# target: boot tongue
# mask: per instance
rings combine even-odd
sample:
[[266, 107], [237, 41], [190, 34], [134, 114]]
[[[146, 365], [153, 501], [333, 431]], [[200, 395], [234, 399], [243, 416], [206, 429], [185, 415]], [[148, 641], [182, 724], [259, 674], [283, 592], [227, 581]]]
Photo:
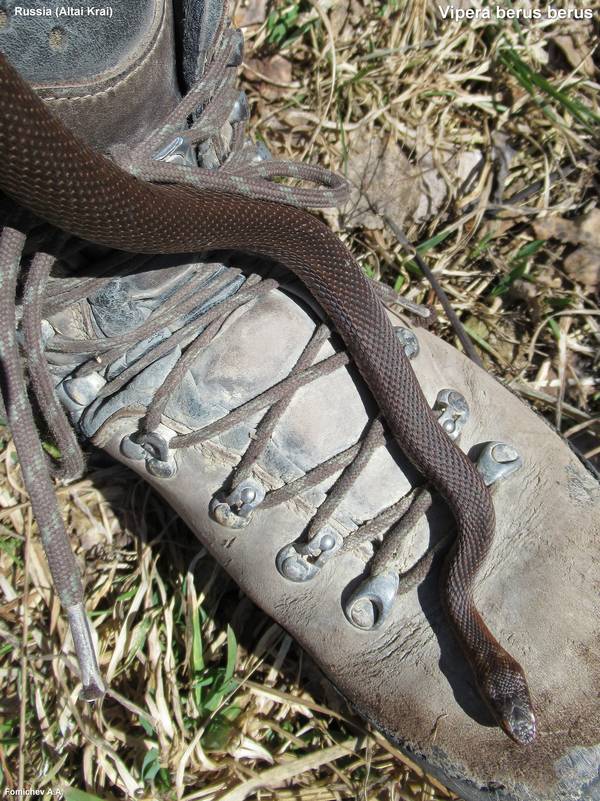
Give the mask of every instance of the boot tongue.
[[186, 91], [202, 76], [211, 51], [223, 27], [225, 14], [224, 8], [226, 4], [223, 0], [180, 0], [179, 4], [181, 11], [177, 14], [176, 25], [177, 37], [181, 52], [180, 59], [182, 81]]
[[55, 0], [51, 3], [36, 1], [9, 9], [0, 28], [0, 49], [67, 126], [98, 149], [105, 150], [118, 143], [134, 143], [144, 139], [176, 105], [180, 98], [177, 76], [171, 0], [112, 0], [109, 6], [67, 5]]

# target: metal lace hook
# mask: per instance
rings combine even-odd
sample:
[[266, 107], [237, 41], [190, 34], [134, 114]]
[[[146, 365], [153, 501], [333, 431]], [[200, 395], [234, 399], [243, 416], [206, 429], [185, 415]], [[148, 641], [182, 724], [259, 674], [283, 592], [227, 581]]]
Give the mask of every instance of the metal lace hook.
[[465, 397], [455, 389], [446, 388], [439, 391], [432, 409], [437, 416], [439, 423], [446, 433], [454, 440], [458, 439], [463, 428], [468, 421], [470, 414], [469, 407]]
[[312, 579], [343, 545], [343, 537], [330, 526], [326, 525], [307, 543], [290, 542], [277, 552], [276, 565], [278, 571], [283, 577], [295, 582], [304, 582]]
[[257, 482], [252, 479], [246, 479], [241, 482], [222, 500], [216, 497], [211, 500], [210, 511], [215, 520], [228, 528], [237, 529], [245, 528], [250, 523], [254, 510], [261, 504], [265, 497], [265, 489]]
[[344, 612], [348, 620], [354, 627], [366, 630], [374, 630], [380, 627], [389, 615], [399, 587], [399, 576], [397, 571], [372, 576], [362, 583], [352, 595], [344, 607]]
[[523, 464], [523, 459], [515, 448], [509, 444], [498, 441], [492, 441], [485, 444], [477, 460], [477, 469], [487, 486], [491, 486], [497, 482], [506, 478], [521, 468]]
[[168, 479], [174, 477], [177, 471], [177, 464], [168, 443], [167, 439], [156, 431], [150, 432], [135, 432], [124, 437], [121, 442], [120, 449], [121, 453], [127, 458], [138, 461], [145, 460], [146, 469], [152, 475], [159, 478]]
[[[375, 630], [382, 625], [390, 614], [394, 600], [400, 585], [400, 578], [396, 570], [368, 577], [349, 598], [344, 607], [345, 616], [354, 627], [366, 630]], [[485, 444], [477, 460], [476, 467], [488, 487], [507, 478], [522, 467], [523, 459], [513, 446], [499, 441], [492, 441]], [[449, 399], [444, 395], [443, 402], [449, 401], [460, 408], [462, 403], [455, 404], [457, 399]], [[453, 391], [443, 390], [440, 395]], [[461, 425], [465, 423], [463, 418]]]

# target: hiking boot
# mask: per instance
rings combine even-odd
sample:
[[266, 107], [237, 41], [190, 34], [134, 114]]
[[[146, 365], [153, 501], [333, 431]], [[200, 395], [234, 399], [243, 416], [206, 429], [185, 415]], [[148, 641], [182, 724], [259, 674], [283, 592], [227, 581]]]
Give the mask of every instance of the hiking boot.
[[[497, 525], [494, 544], [477, 586], [478, 607], [489, 626], [525, 668], [536, 709], [538, 737], [531, 746], [516, 746], [498, 729], [481, 699], [440, 602], [439, 562], [431, 558], [452, 533], [453, 523], [446, 508], [387, 437], [374, 405], [347, 356], [314, 309], [304, 302], [294, 281], [242, 276], [232, 267], [193, 264], [175, 289], [155, 274], [153, 285], [140, 286], [140, 278], [120, 278], [67, 313], [89, 325], [87, 336], [94, 341], [116, 330], [115, 310], [125, 303], [141, 311], [154, 307], [144, 325], [164, 310], [169, 297], [198, 295], [193, 328], [184, 339], [179, 322], [160, 320], [160, 333], [140, 333], [135, 345], [106, 368], [79, 379], [66, 376], [57, 389], [84, 437], [147, 479], [187, 523], [248, 596], [298, 641], [355, 709], [424, 768], [466, 799], [596, 799], [600, 750], [597, 695], [600, 673], [597, 656], [600, 493], [596, 479], [549, 426], [499, 383], [441, 340], [394, 315], [395, 326], [414, 354], [412, 362], [428, 400], [492, 486]], [[59, 356], [65, 324], [53, 334]], [[137, 330], [122, 313], [119, 330]], [[69, 336], [68, 343], [87, 347], [86, 340]], [[163, 354], [148, 364], [152, 349]]]
[[[294, 636], [353, 707], [426, 770], [468, 800], [550, 801], [600, 798], [598, 615], [600, 488], [595, 477], [546, 422], [456, 350], [395, 311], [388, 312], [439, 424], [474, 462], [492, 492], [497, 522], [492, 550], [478, 577], [475, 598], [485, 622], [525, 669], [536, 713], [538, 738], [528, 746], [516, 745], [499, 729], [483, 701], [441, 604], [439, 574], [455, 526], [447, 507], [394, 444], [363, 381], [321, 311], [297, 279], [283, 269], [233, 254], [224, 261], [207, 260], [198, 254], [176, 257], [127, 256], [63, 237], [50, 240], [47, 228], [29, 220], [30, 245], [7, 233], [4, 248], [54, 250], [60, 259], [37, 258], [26, 282], [23, 329], [34, 389], [46, 416], [53, 402], [47, 386], [53, 387], [78, 434], [143, 476], [177, 511], [248, 596]], [[237, 34], [219, 17], [199, 50], [203, 81], [219, 86], [195, 120], [206, 136], [198, 149], [183, 135], [158, 143], [153, 158], [174, 165], [199, 161], [214, 170], [222, 164], [259, 167], [269, 157], [243, 138], [244, 104], [230, 80], [241, 59]], [[134, 168], [137, 149], [163, 124], [160, 117], [143, 132], [103, 142], [121, 162]], [[66, 459], [74, 446], [59, 426], [54, 428]], [[39, 340], [40, 316], [45, 360], [35, 344]], [[182, 106], [181, 133], [191, 110]], [[164, 116], [177, 114], [177, 97]]]

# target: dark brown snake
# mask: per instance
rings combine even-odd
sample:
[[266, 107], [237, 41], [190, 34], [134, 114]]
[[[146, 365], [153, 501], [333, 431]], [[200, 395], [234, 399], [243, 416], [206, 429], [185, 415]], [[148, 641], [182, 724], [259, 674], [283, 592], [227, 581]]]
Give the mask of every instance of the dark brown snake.
[[417, 468], [443, 496], [456, 519], [458, 534], [444, 572], [442, 595], [445, 608], [472, 669], [481, 694], [504, 731], [518, 743], [530, 743], [535, 737], [535, 718], [523, 670], [492, 635], [476, 609], [472, 594], [473, 581], [491, 546], [496, 524], [490, 494], [470, 460], [456, 447], [435, 419], [406, 356], [378, 298], [348, 250], [326, 226], [308, 213], [290, 206], [208, 190], [198, 190], [173, 184], [161, 185], [139, 180], [79, 140], [55, 118], [4, 57], [0, 55], [0, 188], [14, 199], [60, 229], [94, 243], [129, 252], [159, 254], [234, 249], [274, 259], [295, 272], [325, 311], [345, 342], [400, 447]]

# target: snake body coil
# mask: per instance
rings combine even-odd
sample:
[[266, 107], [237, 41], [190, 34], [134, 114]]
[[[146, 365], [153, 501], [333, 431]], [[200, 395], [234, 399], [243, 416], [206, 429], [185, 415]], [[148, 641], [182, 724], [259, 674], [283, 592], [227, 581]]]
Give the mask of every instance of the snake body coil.
[[0, 55], [0, 188], [27, 208], [64, 231], [90, 241], [121, 250], [140, 253], [177, 253], [224, 249], [236, 249], [274, 259], [294, 271], [324, 309], [345, 342], [403, 452], [445, 498], [457, 522], [458, 538], [447, 564], [442, 592], [446, 609], [484, 697], [502, 728], [517, 742], [528, 743], [535, 738], [535, 722], [525, 677], [519, 665], [496, 641], [477, 612], [472, 597], [472, 582], [489, 550], [494, 535], [495, 517], [489, 492], [468, 458], [455, 446], [437, 422], [378, 298], [345, 246], [316, 217], [293, 207], [209, 190], [201, 191], [176, 185], [158, 185], [139, 180], [87, 146], [62, 125], [8, 63]]

